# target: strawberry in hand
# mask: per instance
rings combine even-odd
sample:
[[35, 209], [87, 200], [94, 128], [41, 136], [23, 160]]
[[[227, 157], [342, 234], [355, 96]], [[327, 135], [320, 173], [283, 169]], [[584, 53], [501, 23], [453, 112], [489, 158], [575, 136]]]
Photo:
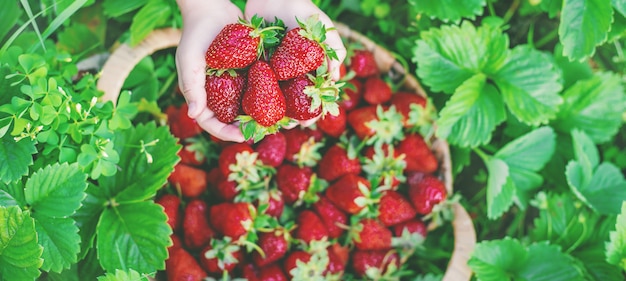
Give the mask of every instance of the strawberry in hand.
[[206, 76], [205, 89], [207, 93], [207, 107], [214, 112], [216, 117], [220, 122], [227, 123], [232, 123], [238, 115], [240, 111], [240, 106], [246, 79], [243, 72], [239, 72], [232, 70], [227, 71], [209, 71]]

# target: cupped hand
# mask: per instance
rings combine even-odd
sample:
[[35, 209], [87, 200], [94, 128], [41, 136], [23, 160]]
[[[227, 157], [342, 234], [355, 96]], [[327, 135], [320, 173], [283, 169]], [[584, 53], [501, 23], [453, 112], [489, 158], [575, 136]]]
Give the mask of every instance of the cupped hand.
[[207, 99], [205, 90], [206, 72], [205, 54], [208, 47], [223, 27], [228, 24], [235, 23], [243, 16], [240, 9], [227, 0], [216, 0], [212, 1], [202, 0], [177, 0], [183, 19], [182, 37], [176, 52], [176, 63], [180, 88], [189, 106], [188, 115], [197, 121], [202, 128], [213, 136], [226, 141], [244, 142], [243, 136], [236, 124], [227, 124], [220, 122], [206, 104]]

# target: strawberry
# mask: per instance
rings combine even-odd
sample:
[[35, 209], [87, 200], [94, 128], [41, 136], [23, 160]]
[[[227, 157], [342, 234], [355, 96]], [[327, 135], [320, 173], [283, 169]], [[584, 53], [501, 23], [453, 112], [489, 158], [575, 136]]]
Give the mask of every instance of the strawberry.
[[192, 144], [185, 144], [182, 148], [178, 153], [178, 155], [181, 159], [180, 163], [186, 164], [192, 166], [200, 166], [206, 162], [206, 157], [203, 150], [199, 146]]
[[220, 122], [227, 123], [232, 123], [239, 114], [242, 96], [246, 80], [243, 72], [229, 71], [221, 72], [219, 71], [215, 73], [209, 73], [206, 77], [205, 88], [207, 95], [207, 107], [214, 112], [216, 117]]
[[191, 166], [180, 163], [176, 164], [173, 172], [169, 175], [168, 180], [176, 189], [180, 191], [183, 196], [189, 198], [196, 198], [202, 194], [206, 190], [207, 186], [207, 173], [205, 170]]
[[250, 203], [226, 203], [228, 202], [214, 205], [210, 208], [210, 213], [211, 223], [215, 230], [225, 236], [231, 237], [234, 241], [242, 236], [246, 235], [252, 226], [253, 220], [251, 212], [254, 208]]
[[269, 42], [276, 40], [277, 32], [281, 27], [274, 26], [266, 28], [261, 28], [264, 24], [264, 19], [255, 15], [249, 22], [241, 20], [237, 23], [228, 24], [219, 32], [206, 51], [205, 58], [208, 68], [213, 69], [225, 69], [244, 68], [248, 66], [258, 59], [263, 52], [264, 48], [264, 41]]
[[[328, 247], [328, 252], [329, 262], [326, 273], [339, 277], [341, 277], [341, 275], [344, 271], [349, 257], [349, 249], [338, 244], [336, 242], [332, 246]], [[336, 279], [339, 280], [341, 279]]]
[[418, 105], [425, 109], [427, 102], [425, 98], [415, 93], [407, 92], [397, 92], [392, 95], [390, 100], [390, 104], [395, 106], [396, 110], [403, 116], [403, 123], [405, 127], [409, 125], [408, 122], [410, 117], [409, 115], [412, 109], [410, 108], [414, 105]]
[[438, 168], [438, 160], [428, 145], [420, 134], [414, 133], [408, 135], [396, 145], [397, 152], [405, 154], [406, 167], [405, 171], [410, 172], [415, 172], [434, 173]]
[[273, 264], [266, 266], [265, 266], [260, 269], [258, 281], [285, 281], [289, 280], [278, 263], [273, 263]]
[[210, 227], [207, 215], [207, 203], [199, 199], [195, 199], [190, 201], [185, 208], [185, 213], [183, 223], [184, 241], [186, 246], [192, 249], [199, 249], [205, 246], [215, 234], [214, 230]]
[[376, 280], [394, 280], [380, 277], [393, 274], [400, 266], [400, 260], [398, 255], [395, 251], [381, 250], [371, 251], [357, 250], [352, 253], [351, 266], [355, 273], [359, 277], [367, 277], [367, 279]]
[[242, 264], [241, 269], [241, 277], [246, 280], [249, 281], [259, 281], [260, 269], [250, 262], [247, 262]]
[[[276, 132], [283, 122], [279, 123], [285, 116], [286, 109], [285, 98], [280, 88], [274, 72], [267, 62], [259, 60], [253, 63], [248, 70], [248, 80], [242, 101], [242, 108], [244, 113], [251, 117], [239, 119], [244, 123], [242, 129], [244, 136], [248, 138], [252, 137], [256, 141], [260, 140], [263, 136]], [[256, 126], [257, 124], [261, 127]]]
[[372, 105], [360, 107], [353, 110], [348, 113], [347, 119], [348, 123], [358, 137], [363, 140], [376, 134], [376, 130], [367, 125], [368, 123], [373, 121], [378, 120], [377, 111], [377, 107]]
[[283, 213], [285, 203], [283, 195], [281, 191], [277, 189], [271, 189], [263, 192], [259, 195], [258, 206], [267, 205], [267, 209], [264, 210], [264, 213], [272, 217], [279, 218]]
[[394, 236], [392, 239], [392, 244], [395, 248], [399, 248], [414, 249], [423, 243], [427, 233], [427, 229], [426, 226], [422, 220], [418, 218], [414, 218], [410, 220], [393, 226], [392, 229]]
[[347, 124], [347, 115], [346, 110], [341, 106], [337, 115], [328, 114], [318, 119], [317, 124], [318, 128], [322, 131], [327, 135], [336, 138], [338, 138], [345, 132]]
[[392, 232], [384, 225], [379, 221], [375, 219], [366, 219], [361, 220], [357, 225], [357, 233], [353, 240], [356, 248], [360, 250], [386, 250], [391, 249], [392, 236]]
[[259, 141], [254, 149], [258, 154], [258, 159], [266, 165], [274, 167], [278, 167], [282, 163], [284, 159], [286, 154], [287, 142], [285, 135], [281, 132], [276, 132], [275, 134], [271, 134], [266, 136], [263, 140]]
[[416, 215], [416, 211], [408, 200], [401, 194], [392, 190], [388, 190], [383, 193], [379, 203], [379, 219], [382, 224], [388, 227], [413, 219]]
[[278, 167], [275, 178], [277, 187], [282, 193], [286, 203], [292, 204], [304, 198], [304, 196], [307, 192], [311, 183], [311, 178], [313, 174], [312, 170], [307, 167], [302, 167], [302, 168], [286, 163]]
[[294, 250], [287, 254], [287, 255], [283, 263], [284, 270], [292, 280], [294, 276], [292, 274], [293, 270], [298, 268], [298, 264], [299, 262], [305, 264], [309, 262], [311, 260], [312, 254], [307, 252], [303, 250]]
[[304, 129], [300, 127], [297, 127], [292, 129], [284, 131], [284, 134], [287, 142], [285, 159], [299, 166], [307, 166], [311, 167], [316, 165], [321, 157], [318, 151], [324, 145], [318, 141], [311, 135], [309, 130]]
[[369, 104], [373, 105], [377, 105], [382, 104], [388, 102], [391, 98], [392, 94], [392, 90], [388, 83], [383, 80], [378, 76], [371, 76], [365, 80], [363, 87], [363, 99]]
[[232, 272], [243, 259], [244, 255], [239, 246], [233, 243], [229, 237], [225, 237], [224, 239], [213, 239], [209, 245], [208, 245], [202, 250], [199, 258], [201, 266], [210, 274], [217, 274], [221, 275], [225, 272]]
[[320, 217], [314, 212], [310, 210], [303, 210], [298, 214], [297, 221], [298, 226], [295, 230], [294, 237], [298, 238], [308, 244], [312, 241], [317, 241], [328, 238], [328, 231], [324, 223]]
[[170, 130], [173, 135], [180, 139], [184, 139], [196, 136], [203, 132], [203, 129], [199, 126], [195, 120], [190, 118], [187, 113], [188, 111], [188, 105], [184, 102], [180, 107], [170, 106], [166, 109], [167, 121], [168, 125], [170, 126]]
[[363, 152], [362, 168], [365, 173], [367, 178], [371, 181], [377, 181], [381, 187], [397, 190], [399, 184], [405, 181], [404, 170], [406, 166], [406, 163], [404, 159], [405, 155], [397, 153], [393, 147], [387, 144], [382, 144], [380, 147], [376, 146], [366, 146]]
[[329, 186], [325, 194], [328, 199], [340, 209], [345, 212], [351, 214], [357, 214], [365, 207], [366, 193], [368, 193], [370, 189], [370, 184], [366, 179], [354, 174], [346, 174], [340, 178], [334, 183]]
[[193, 256], [183, 248], [174, 248], [169, 255], [169, 257], [166, 261], [166, 270], [167, 280], [177, 281], [181, 280], [188, 281], [201, 281], [207, 277], [207, 273], [201, 267]]
[[288, 31], [270, 58], [270, 66], [274, 69], [279, 80], [286, 80], [291, 79], [315, 70], [323, 64], [327, 56], [334, 59], [336, 55], [324, 42], [326, 29], [322, 22], [318, 21], [317, 17], [310, 17], [305, 23], [298, 21], [299, 26]]
[[213, 190], [219, 199], [224, 202], [232, 202], [239, 193], [237, 189], [237, 183], [228, 179], [227, 177], [221, 176]]
[[298, 120], [308, 120], [319, 116], [322, 112], [322, 106], [312, 107], [313, 100], [306, 90], [313, 88], [314, 82], [310, 79], [308, 75], [304, 74], [282, 82], [281, 81], [280, 86], [282, 91], [285, 96], [286, 106], [286, 116]]
[[431, 213], [434, 206], [444, 201], [447, 196], [447, 192], [444, 183], [436, 177], [431, 175], [425, 175], [422, 180], [414, 184], [409, 185], [408, 193], [410, 200], [418, 214], [427, 215]]
[[319, 200], [312, 205], [313, 209], [323, 222], [327, 229], [329, 238], [337, 238], [341, 236], [345, 231], [342, 225], [346, 225], [348, 221], [347, 215], [336, 206], [327, 198], [324, 196], [320, 196]]
[[257, 243], [260, 249], [264, 253], [263, 257], [258, 251], [252, 252], [252, 260], [256, 266], [263, 267], [281, 259], [286, 254], [289, 249], [289, 241], [290, 237], [289, 232], [282, 228], [271, 232], [260, 233]]
[[348, 60], [350, 70], [354, 72], [356, 77], [363, 78], [376, 75], [380, 72], [379, 71], [374, 55], [371, 51], [362, 49], [360, 50], [355, 50]]
[[245, 152], [253, 153], [253, 148], [249, 144], [245, 143], [234, 143], [225, 147], [224, 147], [218, 158], [218, 165], [223, 176], [227, 178], [231, 173], [230, 165], [237, 165], [237, 160], [236, 158], [238, 154]]
[[360, 104], [363, 94], [363, 83], [359, 79], [353, 78], [346, 83], [350, 84], [344, 88], [343, 94], [339, 103], [340, 107], [344, 108], [346, 111], [350, 111], [356, 108]]
[[167, 216], [167, 222], [170, 227], [173, 231], [177, 231], [180, 227], [181, 221], [183, 220], [182, 213], [180, 210], [181, 202], [180, 198], [173, 194], [165, 194], [157, 199], [156, 203], [160, 205], [164, 208], [164, 211]]
[[319, 177], [330, 182], [335, 180], [346, 174], [361, 174], [361, 165], [359, 159], [355, 157], [351, 157], [346, 149], [339, 145], [332, 145], [327, 151], [319, 162], [318, 169], [319, 167], [318, 173]]

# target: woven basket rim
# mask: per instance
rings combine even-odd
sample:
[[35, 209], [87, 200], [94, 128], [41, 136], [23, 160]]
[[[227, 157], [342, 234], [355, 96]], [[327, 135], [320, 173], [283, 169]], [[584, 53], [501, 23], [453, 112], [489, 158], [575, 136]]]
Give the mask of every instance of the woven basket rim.
[[[132, 47], [127, 44], [121, 44], [115, 48], [101, 69], [97, 85], [98, 89], [104, 92], [102, 100], [116, 103], [124, 82], [134, 67], [143, 58], [150, 55], [159, 50], [176, 47], [180, 40], [182, 33], [180, 29], [172, 28], [155, 29], [140, 43]], [[452, 222], [455, 241], [454, 249], [442, 281], [459, 281], [470, 280], [472, 272], [467, 263], [476, 244], [476, 235], [473, 223], [470, 216], [461, 204], [457, 203], [452, 206], [454, 217]], [[416, 78], [405, 70], [401, 63], [397, 61], [395, 55], [388, 50], [377, 44], [367, 37], [349, 28], [346, 24], [335, 22], [334, 24], [337, 30], [344, 39], [358, 41], [367, 49], [373, 52], [380, 70], [384, 73], [392, 73], [403, 80], [402, 88], [427, 98], [426, 93]], [[453, 193], [453, 182], [452, 169], [449, 146], [445, 140], [434, 137], [431, 139], [432, 149], [440, 163], [439, 175], [444, 182], [448, 195]]]

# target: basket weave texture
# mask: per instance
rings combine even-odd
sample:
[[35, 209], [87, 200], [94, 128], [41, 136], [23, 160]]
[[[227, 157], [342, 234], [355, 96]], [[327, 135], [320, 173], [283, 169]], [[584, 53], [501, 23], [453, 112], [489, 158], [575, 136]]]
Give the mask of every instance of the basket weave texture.
[[[124, 82], [134, 67], [145, 57], [159, 50], [176, 47], [180, 41], [181, 33], [180, 29], [167, 28], [155, 30], [137, 45], [132, 47], [126, 44], [122, 44], [117, 47], [103, 66], [96, 86], [104, 92], [102, 99], [106, 101], [111, 101], [115, 104], [123, 86]], [[467, 264], [476, 243], [476, 236], [474, 226], [468, 213], [458, 202], [452, 206], [454, 217], [452, 223], [455, 241], [454, 249], [442, 281], [469, 281], [473, 273]], [[336, 29], [345, 40], [359, 42], [367, 49], [373, 52], [380, 71], [402, 81], [402, 89], [426, 97], [425, 92], [415, 77], [408, 73], [391, 52], [377, 44], [365, 36], [351, 29], [347, 25], [340, 23], [335, 23]], [[432, 148], [440, 163], [438, 175], [444, 182], [449, 195], [453, 194], [453, 181], [449, 145], [445, 140], [434, 137], [431, 140]]]

